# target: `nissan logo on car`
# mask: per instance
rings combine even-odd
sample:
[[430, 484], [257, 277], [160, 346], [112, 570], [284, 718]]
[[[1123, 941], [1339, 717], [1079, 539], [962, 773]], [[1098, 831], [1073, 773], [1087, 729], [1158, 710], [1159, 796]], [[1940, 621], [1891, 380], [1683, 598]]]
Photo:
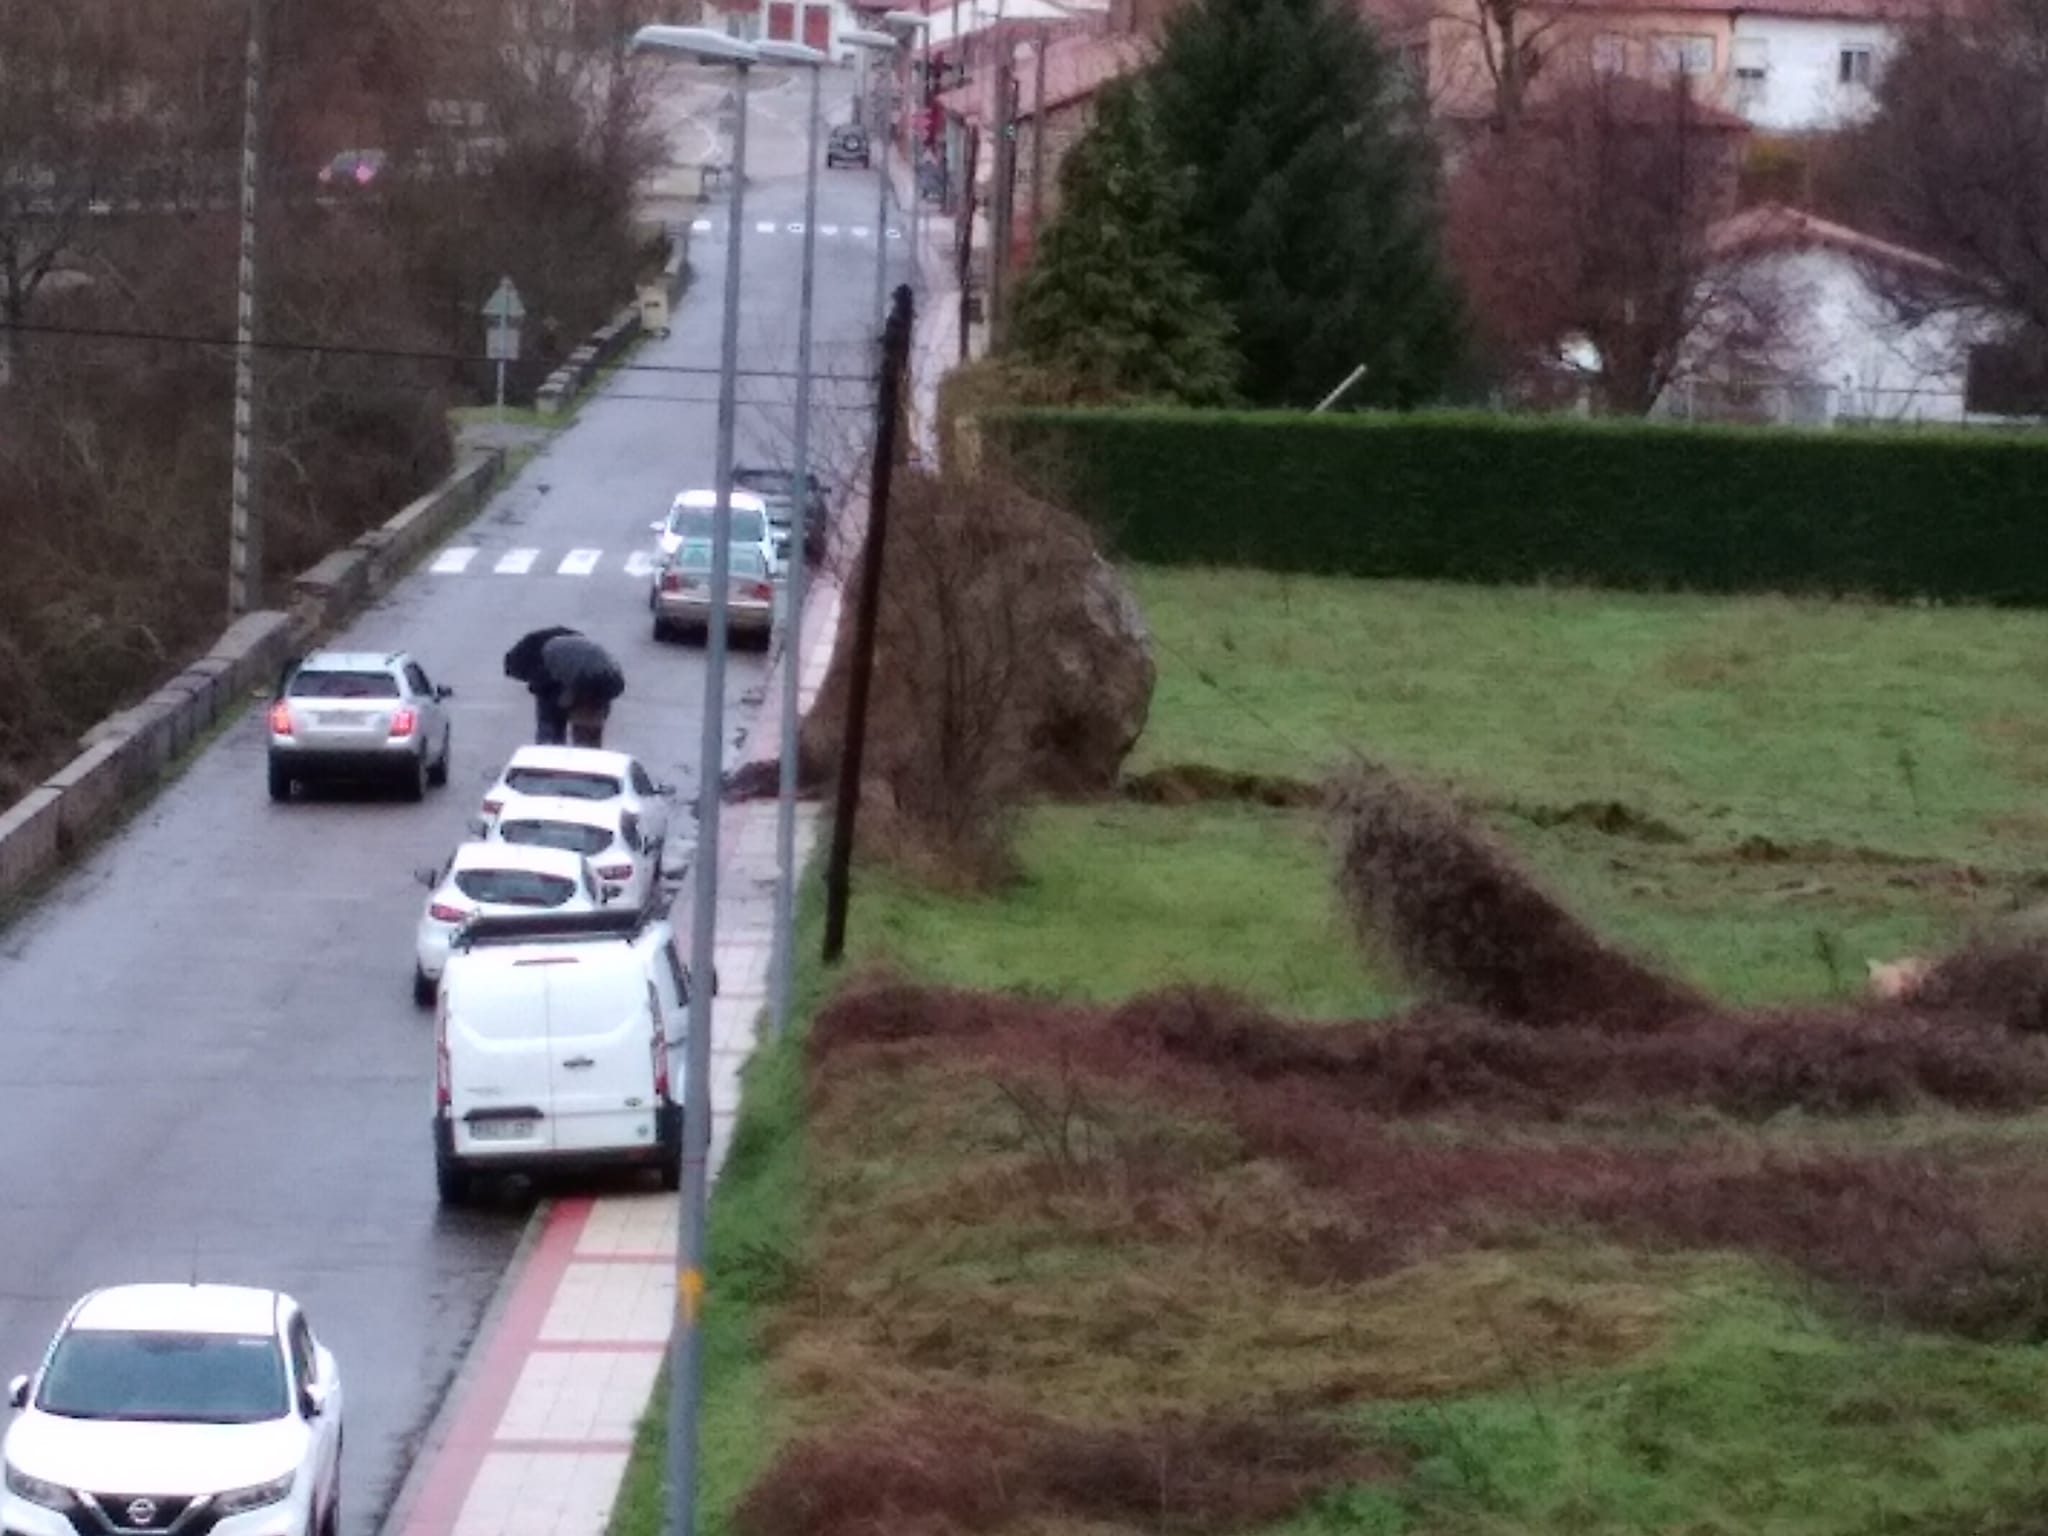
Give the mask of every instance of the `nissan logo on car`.
[[146, 1498], [136, 1498], [128, 1504], [125, 1511], [129, 1524], [133, 1527], [147, 1527], [154, 1524], [159, 1508], [153, 1500]]

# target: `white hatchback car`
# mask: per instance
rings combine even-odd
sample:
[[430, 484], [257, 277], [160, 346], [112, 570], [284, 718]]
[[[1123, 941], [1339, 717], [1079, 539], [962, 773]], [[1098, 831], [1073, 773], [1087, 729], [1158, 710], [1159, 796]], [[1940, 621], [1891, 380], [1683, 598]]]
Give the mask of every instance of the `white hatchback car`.
[[206, 1532], [213, 1536], [331, 1536], [338, 1529], [344, 1398], [335, 1359], [317, 1341], [299, 1304], [279, 1291], [228, 1285], [137, 1284], [95, 1290], [72, 1306], [34, 1377], [16, 1377], [9, 1392], [16, 1415], [0, 1447], [6, 1485], [0, 1499], [0, 1528], [14, 1536]]
[[414, 999], [421, 1006], [431, 1006], [456, 931], [475, 917], [530, 912], [578, 912], [595, 910], [606, 902], [604, 887], [587, 857], [572, 851], [534, 844], [475, 841], [459, 846], [442, 867], [417, 870], [414, 875], [430, 892], [417, 930]]
[[642, 764], [628, 754], [596, 748], [528, 744], [516, 750], [495, 784], [484, 794], [480, 832], [485, 834], [509, 797], [515, 795], [571, 799], [592, 802], [618, 801], [637, 818], [642, 835], [658, 848], [667, 840], [674, 786], [657, 782]]
[[[666, 518], [649, 525], [658, 536], [655, 557], [656, 571], [688, 541], [710, 541], [714, 538], [717, 497], [716, 489], [685, 491], [677, 495]], [[760, 495], [735, 489], [730, 500], [731, 522], [730, 543], [758, 548], [773, 578], [779, 580], [785, 572], [768, 504]]]
[[503, 844], [564, 850], [589, 860], [605, 900], [636, 910], [648, 904], [661, 878], [662, 844], [647, 836], [636, 815], [619, 801], [593, 802], [554, 797], [514, 795], [507, 797], [483, 840], [487, 845]]

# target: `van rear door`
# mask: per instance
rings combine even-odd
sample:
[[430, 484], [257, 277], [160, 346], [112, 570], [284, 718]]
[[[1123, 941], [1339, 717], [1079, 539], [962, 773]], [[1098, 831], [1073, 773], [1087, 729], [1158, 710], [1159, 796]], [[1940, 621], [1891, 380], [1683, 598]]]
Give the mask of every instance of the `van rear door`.
[[524, 1156], [552, 1150], [557, 1146], [550, 1083], [549, 978], [578, 964], [575, 955], [470, 952], [452, 960], [442, 984], [447, 1023], [451, 1110], [455, 1152], [463, 1157]]
[[563, 1152], [650, 1149], [656, 1145], [655, 1036], [651, 988], [631, 947], [615, 947], [598, 963], [552, 973], [549, 988], [549, 1083], [556, 1150]]

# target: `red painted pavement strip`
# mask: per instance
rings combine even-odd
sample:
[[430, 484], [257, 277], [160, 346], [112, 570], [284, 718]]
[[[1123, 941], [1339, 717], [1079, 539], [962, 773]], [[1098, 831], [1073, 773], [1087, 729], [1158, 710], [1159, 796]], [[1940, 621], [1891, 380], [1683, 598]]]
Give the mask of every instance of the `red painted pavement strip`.
[[[547, 1313], [593, 1210], [594, 1198], [585, 1196], [557, 1200], [492, 1334], [447, 1438], [433, 1452], [433, 1461], [405, 1527], [406, 1536], [445, 1536], [453, 1530], [487, 1453], [494, 1448], [493, 1437], [527, 1359], [534, 1353]], [[567, 1442], [550, 1448], [565, 1451], [587, 1449], [580, 1442]]]

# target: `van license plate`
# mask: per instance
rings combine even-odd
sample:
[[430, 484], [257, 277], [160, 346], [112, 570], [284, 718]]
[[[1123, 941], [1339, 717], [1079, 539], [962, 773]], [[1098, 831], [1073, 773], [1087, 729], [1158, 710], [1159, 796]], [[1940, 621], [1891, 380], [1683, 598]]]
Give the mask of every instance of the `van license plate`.
[[495, 1119], [472, 1122], [469, 1127], [473, 1139], [477, 1141], [496, 1141], [525, 1139], [533, 1135], [537, 1122], [530, 1119]]

